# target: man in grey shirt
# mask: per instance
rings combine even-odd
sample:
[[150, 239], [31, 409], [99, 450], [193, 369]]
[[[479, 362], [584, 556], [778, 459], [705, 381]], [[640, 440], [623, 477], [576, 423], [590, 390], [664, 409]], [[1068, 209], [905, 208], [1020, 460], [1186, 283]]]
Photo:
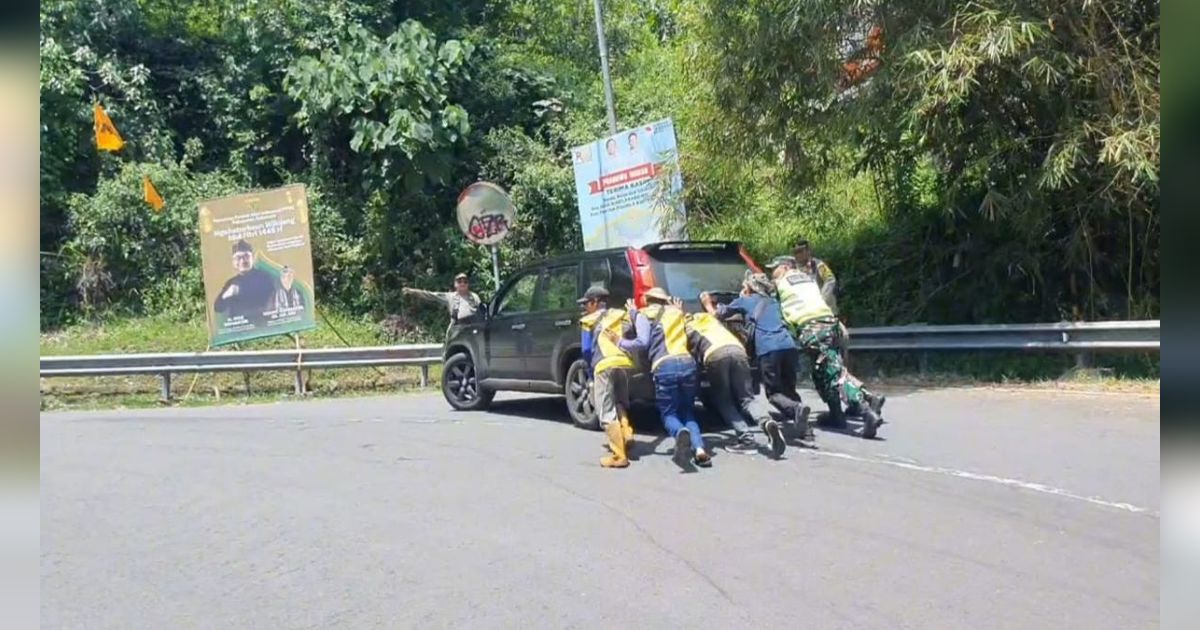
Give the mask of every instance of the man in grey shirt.
[[464, 273], [460, 273], [454, 278], [455, 290], [451, 292], [435, 292], [406, 287], [401, 290], [404, 294], [441, 302], [447, 305], [452, 324], [469, 319], [475, 315], [481, 302], [477, 294], [470, 290], [470, 281], [468, 275]]

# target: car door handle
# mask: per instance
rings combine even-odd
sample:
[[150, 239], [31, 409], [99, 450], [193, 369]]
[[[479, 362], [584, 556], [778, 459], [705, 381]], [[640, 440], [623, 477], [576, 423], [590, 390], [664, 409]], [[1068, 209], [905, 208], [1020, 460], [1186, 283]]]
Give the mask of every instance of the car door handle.
[[565, 319], [563, 320], [558, 320], [553, 323], [557, 327], [566, 327], [572, 324], [572, 319]]
[[511, 330], [515, 330], [518, 331], [523, 330], [527, 327], [525, 323], [518, 323], [511, 326]]

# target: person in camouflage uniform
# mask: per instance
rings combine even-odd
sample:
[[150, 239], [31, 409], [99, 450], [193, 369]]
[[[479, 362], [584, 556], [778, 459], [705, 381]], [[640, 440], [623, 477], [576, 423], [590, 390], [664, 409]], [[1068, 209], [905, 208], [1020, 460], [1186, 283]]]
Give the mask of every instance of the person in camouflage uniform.
[[845, 418], [843, 411], [863, 417], [863, 437], [874, 438], [882, 420], [881, 411], [885, 398], [866, 389], [861, 381], [847, 371], [838, 350], [843, 344], [839, 322], [823, 299], [815, 280], [811, 275], [795, 266], [795, 258], [788, 256], [781, 256], [774, 259], [770, 265], [785, 319], [792, 329], [801, 350], [808, 361], [814, 386], [820, 396], [830, 409], [829, 419], [832, 424], [844, 426]]

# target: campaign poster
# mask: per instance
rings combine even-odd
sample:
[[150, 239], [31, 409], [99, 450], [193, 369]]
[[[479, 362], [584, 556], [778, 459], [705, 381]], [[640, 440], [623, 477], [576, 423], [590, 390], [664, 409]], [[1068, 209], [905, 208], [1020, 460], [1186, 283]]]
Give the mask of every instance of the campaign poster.
[[584, 248], [588, 251], [615, 247], [638, 246], [659, 241], [684, 239], [686, 215], [681, 196], [682, 178], [679, 171], [676, 138], [672, 121], [668, 118], [624, 131], [571, 150]]
[[210, 343], [218, 346], [261, 337], [293, 333], [314, 328], [316, 324], [308, 207], [304, 185], [296, 184], [276, 189], [242, 194], [203, 201], [199, 204], [199, 229]]

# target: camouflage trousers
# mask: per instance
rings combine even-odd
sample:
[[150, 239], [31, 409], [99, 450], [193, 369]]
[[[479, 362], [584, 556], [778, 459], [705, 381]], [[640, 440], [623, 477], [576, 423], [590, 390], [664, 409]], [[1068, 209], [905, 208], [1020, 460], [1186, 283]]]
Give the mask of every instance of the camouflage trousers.
[[835, 318], [821, 318], [807, 323], [797, 331], [797, 341], [801, 348], [803, 354], [808, 361], [814, 387], [824, 402], [832, 408], [837, 401], [839, 407], [851, 411], [858, 407], [869, 393], [861, 381], [848, 372], [843, 363], [839, 350], [844, 344], [842, 337], [842, 329]]

